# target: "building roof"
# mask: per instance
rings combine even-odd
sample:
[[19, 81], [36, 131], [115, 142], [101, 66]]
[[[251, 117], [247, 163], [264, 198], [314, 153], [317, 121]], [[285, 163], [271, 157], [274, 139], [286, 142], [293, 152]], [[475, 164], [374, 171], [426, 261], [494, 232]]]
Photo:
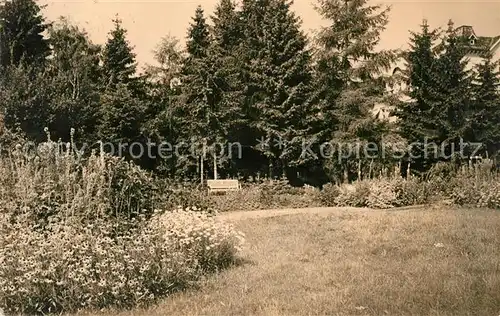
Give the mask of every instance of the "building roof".
[[492, 37], [482, 36], [478, 36], [476, 35], [472, 26], [463, 25], [455, 29], [455, 33], [463, 38], [464, 44], [466, 44], [469, 50], [468, 53], [471, 55], [481, 56], [488, 52], [492, 52], [497, 49], [498, 49], [500, 41], [500, 35]]
[[470, 36], [474, 36], [475, 37], [476, 35], [474, 31], [472, 26], [464, 25], [461, 26], [455, 29], [455, 33], [460, 36], [463, 36], [469, 38]]

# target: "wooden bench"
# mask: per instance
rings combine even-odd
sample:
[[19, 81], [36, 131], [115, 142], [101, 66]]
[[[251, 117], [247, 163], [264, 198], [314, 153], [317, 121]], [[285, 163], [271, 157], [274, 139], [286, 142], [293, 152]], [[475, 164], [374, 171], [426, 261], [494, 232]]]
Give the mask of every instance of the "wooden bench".
[[209, 193], [216, 192], [237, 191], [241, 189], [241, 186], [238, 180], [207, 180], [207, 184], [209, 191]]

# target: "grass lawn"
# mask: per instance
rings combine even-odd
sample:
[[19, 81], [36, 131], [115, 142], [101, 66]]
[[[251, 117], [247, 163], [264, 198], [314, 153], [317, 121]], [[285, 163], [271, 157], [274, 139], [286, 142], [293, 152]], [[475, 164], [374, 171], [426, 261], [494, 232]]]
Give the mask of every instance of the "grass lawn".
[[436, 207], [424, 209], [395, 211], [346, 211], [339, 210], [268, 217], [228, 217], [248, 236], [244, 256], [246, 263], [205, 280], [200, 288], [177, 294], [148, 309], [117, 313], [104, 313], [100, 315], [145, 316], [184, 315], [419, 315], [473, 315], [500, 316], [500, 212], [485, 210], [457, 209]]

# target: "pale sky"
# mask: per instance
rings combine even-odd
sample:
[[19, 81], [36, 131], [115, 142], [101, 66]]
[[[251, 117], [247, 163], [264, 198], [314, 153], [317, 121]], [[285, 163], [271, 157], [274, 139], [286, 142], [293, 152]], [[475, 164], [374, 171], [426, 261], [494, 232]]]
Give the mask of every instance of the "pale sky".
[[[60, 16], [64, 16], [85, 29], [95, 43], [103, 44], [112, 25], [111, 20], [118, 14], [128, 32], [128, 39], [134, 47], [137, 58], [141, 65], [154, 62], [152, 51], [160, 41], [162, 37], [169, 34], [184, 41], [189, 23], [198, 3], [203, 7], [207, 16], [211, 14], [218, 0], [175, 1], [171, 0], [142, 1], [66, 0], [53, 1], [44, 0], [40, 2], [48, 5], [43, 14], [50, 20], [54, 21]], [[418, 1], [400, 0], [382, 3], [386, 5], [391, 5], [390, 21], [385, 32], [382, 36], [381, 47], [386, 48], [398, 48], [405, 47], [409, 36], [408, 30], [418, 30], [423, 18], [426, 18], [432, 27], [442, 26], [446, 27], [448, 19], [452, 18], [457, 26], [464, 25], [473, 25], [477, 36], [493, 36], [500, 35], [500, 0], [492, 1]], [[312, 4], [316, 0], [295, 0], [293, 7], [295, 11], [303, 20], [303, 29], [308, 32], [318, 28], [322, 23]]]

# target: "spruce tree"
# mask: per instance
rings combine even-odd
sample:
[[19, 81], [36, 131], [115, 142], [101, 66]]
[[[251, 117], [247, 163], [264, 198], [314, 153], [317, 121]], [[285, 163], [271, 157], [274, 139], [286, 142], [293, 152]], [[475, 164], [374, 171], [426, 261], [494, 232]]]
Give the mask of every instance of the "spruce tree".
[[[119, 145], [129, 145], [134, 142], [144, 142], [142, 127], [147, 119], [146, 115], [149, 103], [149, 99], [145, 92], [145, 86], [135, 74], [136, 70], [135, 54], [133, 53], [126, 36], [127, 31], [122, 27], [120, 18], [113, 19], [114, 27], [110, 34], [102, 55], [102, 89], [100, 98], [101, 104], [99, 115], [98, 135], [101, 141], [112, 143], [117, 150]], [[119, 153], [115, 150], [115, 154], [121, 154], [127, 158], [131, 158], [130, 151]]]
[[[208, 146], [216, 142], [220, 132], [218, 104], [219, 96], [217, 91], [214, 86], [214, 64], [210, 57], [209, 51], [211, 44], [211, 40], [209, 32], [209, 27], [204, 16], [204, 12], [200, 5], [198, 6], [189, 28], [186, 46], [186, 55], [181, 72], [181, 84], [179, 97], [176, 101], [175, 108], [176, 126], [178, 126], [178, 142], [184, 142], [193, 146], [201, 145], [205, 142]], [[179, 162], [183, 165], [181, 169], [186, 175], [194, 172], [195, 165], [199, 163], [199, 158], [203, 154], [200, 147], [198, 151], [193, 153], [195, 157], [191, 156], [184, 160]], [[189, 122], [184, 121], [188, 118]]]
[[[292, 2], [284, 0], [258, 0], [243, 2], [242, 23], [246, 26], [244, 32], [244, 42], [242, 46], [246, 66], [242, 68], [245, 96], [243, 107], [253, 138], [253, 145], [267, 158], [269, 165], [268, 173], [271, 177], [280, 176], [288, 168], [293, 165], [299, 164], [301, 140], [309, 127], [304, 119], [308, 114], [309, 107], [307, 102], [312, 76], [310, 66], [311, 55], [307, 48], [308, 42], [306, 36], [300, 29], [301, 21], [293, 12], [290, 7]], [[267, 141], [269, 146], [257, 146], [256, 138]]]
[[231, 0], [220, 0], [215, 9], [215, 11], [211, 18], [213, 24], [212, 33], [214, 43], [222, 49], [231, 53], [230, 50], [237, 46], [242, 40], [242, 26], [239, 22], [239, 15], [236, 9], [236, 4]]
[[186, 44], [187, 52], [192, 59], [197, 58], [202, 58], [207, 56], [207, 51], [210, 44], [209, 28], [206, 22], [206, 18], [204, 16], [204, 12], [200, 5], [195, 10], [195, 15], [188, 31], [188, 39]]
[[399, 131], [401, 135], [411, 142], [420, 141], [427, 135], [425, 125], [428, 120], [424, 113], [430, 109], [430, 105], [425, 102], [429, 99], [429, 90], [437, 71], [436, 66], [437, 57], [434, 52], [435, 42], [437, 35], [437, 30], [430, 30], [430, 27], [424, 19], [421, 29], [421, 33], [411, 32], [410, 45], [410, 50], [405, 53], [407, 83], [411, 88], [408, 94], [411, 99], [411, 102], [400, 102], [395, 113], [399, 119]]
[[[131, 90], [125, 85], [120, 83], [116, 85], [116, 90], [105, 93], [101, 96], [101, 101], [100, 124], [98, 131], [98, 135], [101, 141], [112, 143], [116, 146], [115, 150], [119, 148], [117, 144], [129, 145], [134, 142], [142, 141], [141, 133], [141, 129], [146, 108], [145, 102], [134, 96]], [[128, 157], [129, 152], [127, 147], [124, 156]]]
[[[319, 130], [318, 136], [321, 142], [333, 141], [337, 143], [346, 143], [350, 144], [380, 141], [383, 128], [371, 112], [375, 104], [388, 102], [384, 96], [385, 84], [384, 71], [387, 71], [398, 56], [397, 51], [393, 50], [375, 51], [380, 40], [380, 35], [388, 23], [388, 17], [389, 7], [382, 8], [378, 5], [368, 5], [366, 0], [319, 0], [316, 8], [323, 18], [330, 21], [330, 25], [322, 28], [316, 39], [319, 46], [317, 54], [315, 77], [315, 102], [318, 106], [322, 120], [318, 126]], [[336, 159], [327, 159], [326, 164], [332, 176], [347, 180], [349, 171], [353, 168], [347, 164], [353, 162], [360, 164], [351, 158], [343, 160], [339, 166]]]
[[[242, 80], [242, 74], [241, 70], [244, 65], [244, 53], [240, 46], [243, 40], [242, 31], [242, 26], [240, 22], [240, 14], [236, 9], [236, 4], [231, 0], [220, 0], [216, 7], [215, 11], [211, 18], [213, 25], [211, 29], [212, 41], [209, 52], [211, 64], [213, 64], [214, 86], [219, 96], [218, 101], [220, 111], [224, 112], [220, 117], [221, 128], [220, 139], [229, 143], [241, 142], [245, 138], [247, 130], [244, 128], [247, 126], [244, 114], [241, 107], [244, 93], [243, 90], [244, 84]], [[219, 171], [228, 173], [234, 176], [242, 160], [234, 156], [232, 157], [223, 157], [223, 159], [219, 159], [220, 165]]]
[[0, 108], [3, 113], [5, 126], [10, 129], [23, 134], [31, 140], [40, 141], [45, 139], [44, 127], [50, 122], [50, 84], [43, 69], [50, 50], [47, 39], [42, 35], [49, 25], [45, 21], [41, 13], [41, 7], [33, 0], [14, 0], [0, 2]]
[[110, 33], [102, 55], [102, 64], [103, 87], [106, 88], [114, 88], [119, 83], [127, 85], [134, 81], [133, 75], [135, 76], [137, 64], [135, 58], [136, 57], [126, 37], [127, 31], [122, 26], [122, 21], [117, 17], [113, 20], [114, 28]]
[[50, 52], [48, 41], [43, 35], [49, 26], [41, 14], [41, 8], [35, 0], [14, 0], [10, 1], [5, 1], [0, 6], [0, 65], [5, 67], [11, 65], [17, 66], [23, 61], [30, 66], [38, 66], [45, 61]]
[[488, 53], [484, 62], [476, 66], [477, 73], [473, 87], [473, 98], [472, 105], [470, 109], [469, 124], [470, 141], [482, 144], [482, 154], [486, 153], [490, 156], [495, 157], [500, 149], [500, 96], [499, 92], [500, 80], [500, 73], [498, 70], [498, 62], [492, 61], [492, 56]]
[[51, 119], [51, 109], [52, 95], [51, 83], [46, 72], [38, 71], [37, 67], [33, 68], [29, 66], [21, 65], [17, 67], [7, 67], [1, 71], [0, 80], [0, 109], [4, 116], [4, 123], [7, 128], [25, 136], [28, 139], [36, 142], [45, 141], [47, 137], [43, 129], [48, 126]]
[[[434, 135], [432, 139], [440, 145], [444, 144], [445, 154], [444, 158], [448, 157], [454, 151], [453, 146], [458, 151], [460, 139], [463, 139], [466, 133], [467, 119], [468, 109], [470, 105], [471, 95], [471, 73], [467, 69], [468, 60], [464, 58], [466, 51], [454, 31], [454, 26], [451, 19], [448, 24], [448, 28], [441, 44], [442, 50], [436, 64], [436, 72], [429, 90], [430, 94], [428, 100], [431, 105], [430, 109], [425, 114], [427, 118], [432, 118], [431, 122]], [[445, 146], [448, 142], [449, 146]]]
[[404, 53], [406, 66], [405, 76], [409, 87], [408, 95], [411, 100], [398, 102], [395, 113], [398, 118], [398, 133], [412, 145], [408, 153], [414, 158], [412, 162], [413, 169], [422, 170], [426, 169], [425, 149], [423, 143], [426, 139], [431, 140], [435, 136], [434, 131], [434, 123], [428, 116], [431, 109], [435, 106], [435, 102], [431, 96], [432, 86], [436, 84], [436, 80], [439, 80], [438, 66], [437, 62], [438, 58], [436, 44], [439, 34], [439, 30], [435, 29], [431, 30], [426, 20], [423, 20], [420, 33], [411, 32], [410, 45], [410, 50]]

